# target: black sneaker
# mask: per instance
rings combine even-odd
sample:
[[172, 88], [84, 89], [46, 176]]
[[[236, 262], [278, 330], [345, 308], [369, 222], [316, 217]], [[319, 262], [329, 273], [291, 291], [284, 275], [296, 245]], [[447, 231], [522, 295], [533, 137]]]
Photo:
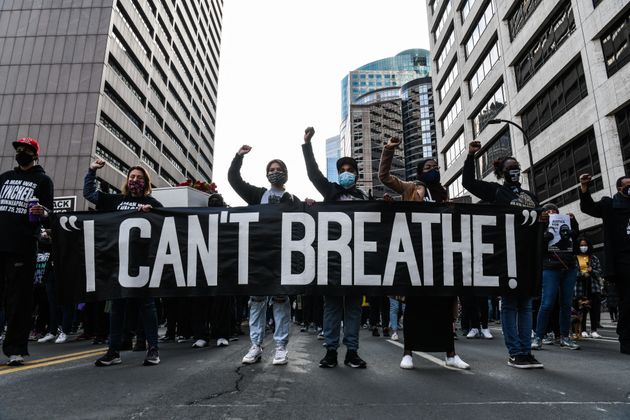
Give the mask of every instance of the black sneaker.
[[121, 363], [122, 361], [120, 355], [120, 353], [112, 350], [108, 349], [107, 353], [95, 361], [95, 366], [99, 367], [103, 367]]
[[544, 368], [544, 365], [537, 360], [532, 354], [528, 354], [530, 355], [524, 356], [526, 357], [529, 364], [530, 368]]
[[366, 368], [367, 365], [365, 361], [361, 359], [356, 351], [348, 350], [345, 357], [344, 364], [347, 366], [354, 368]]
[[160, 363], [158, 348], [155, 347], [151, 347], [147, 352], [143, 365], [145, 366], [149, 366], [156, 365]]
[[507, 364], [512, 367], [522, 369], [526, 369], [530, 368], [528, 360], [525, 358], [528, 356], [520, 355], [517, 355], [513, 356], [509, 356], [508, 362]]
[[326, 354], [324, 358], [320, 360], [319, 367], [324, 368], [332, 368], [336, 367], [338, 363], [337, 359], [338, 355], [336, 350], [328, 349]]

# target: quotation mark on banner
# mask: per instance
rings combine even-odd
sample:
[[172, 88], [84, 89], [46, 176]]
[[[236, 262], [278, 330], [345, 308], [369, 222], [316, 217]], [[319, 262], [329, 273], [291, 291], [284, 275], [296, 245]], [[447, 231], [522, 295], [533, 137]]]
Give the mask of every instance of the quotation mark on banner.
[[67, 231], [71, 231], [71, 230], [68, 226], [77, 231], [81, 230], [81, 228], [76, 225], [77, 220], [77, 216], [69, 216], [71, 217], [61, 216], [59, 220], [60, 225], [63, 229]]
[[538, 216], [537, 212], [534, 210], [524, 210], [523, 209], [522, 214], [524, 216], [524, 220], [522, 224], [520, 225], [524, 225], [528, 223], [530, 226], [534, 224], [537, 220], [537, 216]]

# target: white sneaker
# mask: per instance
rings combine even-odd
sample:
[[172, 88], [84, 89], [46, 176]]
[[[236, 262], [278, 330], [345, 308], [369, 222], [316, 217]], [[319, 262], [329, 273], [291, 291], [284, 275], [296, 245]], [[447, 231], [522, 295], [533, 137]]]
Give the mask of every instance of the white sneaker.
[[272, 364], [275, 365], [284, 365], [288, 363], [287, 351], [285, 347], [276, 347], [274, 358]]
[[208, 346], [208, 342], [207, 341], [202, 339], [198, 339], [192, 344], [192, 348], [203, 348]]
[[51, 333], [47, 333], [44, 337], [36, 341], [39, 343], [46, 343], [51, 341], [55, 339], [56, 336]]
[[593, 331], [591, 334], [591, 338], [593, 338], [598, 339], [603, 337], [596, 331]]
[[584, 338], [589, 338], [591, 335], [586, 331], [582, 331], [581, 333], [581, 337]]
[[476, 338], [479, 334], [479, 329], [475, 328], [471, 328], [466, 337], [467, 339]]
[[405, 369], [414, 369], [413, 360], [411, 355], [404, 355], [402, 359], [400, 364], [400, 368]]
[[390, 338], [394, 341], [398, 341], [399, 340], [399, 336], [398, 336], [397, 332], [393, 332]]
[[259, 345], [253, 344], [250, 348], [247, 354], [243, 357], [242, 362], [244, 364], [251, 364], [259, 362], [261, 359], [262, 349]]
[[59, 334], [56, 339], [55, 342], [55, 344], [59, 344], [64, 343], [67, 341], [67, 335], [63, 332], [59, 332]]
[[20, 366], [24, 364], [24, 360], [22, 356], [20, 355], [10, 355], [9, 360], [7, 363], [8, 366]]
[[452, 357], [446, 357], [445, 363], [447, 367], [448, 366], [460, 369], [470, 369], [470, 368], [469, 364], [465, 363], [458, 355], [456, 355]]
[[493, 337], [489, 329], [487, 328], [482, 328], [481, 331], [481, 333], [485, 339], [493, 339]]
[[227, 339], [223, 338], [219, 338], [217, 341], [217, 347], [224, 347], [229, 346], [229, 341]]

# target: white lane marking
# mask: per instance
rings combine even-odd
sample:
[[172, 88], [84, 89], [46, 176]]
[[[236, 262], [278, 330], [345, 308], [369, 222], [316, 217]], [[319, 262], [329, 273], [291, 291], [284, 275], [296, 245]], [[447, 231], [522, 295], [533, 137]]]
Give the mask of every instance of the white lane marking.
[[[437, 358], [427, 353], [422, 352], [418, 351], [413, 351], [413, 355], [414, 354], [436, 364], [444, 368], [455, 371], [465, 374], [473, 375], [474, 373], [470, 371], [456, 368], [450, 366], [446, 366], [445, 361]], [[405, 348], [403, 344], [396, 341], [390, 340], [386, 341], [397, 346], [401, 348]]]
[[[622, 406], [630, 406], [630, 402], [620, 401], [487, 401], [483, 402], [454, 402], [432, 403], [415, 402], [403, 403], [390, 402], [376, 403], [356, 403], [358, 402], [347, 403], [300, 404], [305, 407], [371, 407], [394, 406], [402, 407], [409, 406], [423, 406], [428, 407], [451, 406], [506, 406], [513, 405], [517, 406], [521, 405], [528, 406]], [[246, 407], [250, 408], [265, 407], [276, 403], [274, 401], [269, 403], [247, 404], [236, 403], [216, 404], [175, 405], [172, 407], [183, 408], [206, 407], [215, 408], [228, 408], [233, 407], [237, 408]]]

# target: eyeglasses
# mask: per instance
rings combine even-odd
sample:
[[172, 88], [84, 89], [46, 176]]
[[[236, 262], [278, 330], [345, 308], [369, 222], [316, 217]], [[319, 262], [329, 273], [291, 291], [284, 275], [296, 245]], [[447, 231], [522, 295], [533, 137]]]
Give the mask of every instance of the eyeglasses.
[[441, 168], [437, 165], [427, 165], [423, 167], [423, 171], [438, 170]]

